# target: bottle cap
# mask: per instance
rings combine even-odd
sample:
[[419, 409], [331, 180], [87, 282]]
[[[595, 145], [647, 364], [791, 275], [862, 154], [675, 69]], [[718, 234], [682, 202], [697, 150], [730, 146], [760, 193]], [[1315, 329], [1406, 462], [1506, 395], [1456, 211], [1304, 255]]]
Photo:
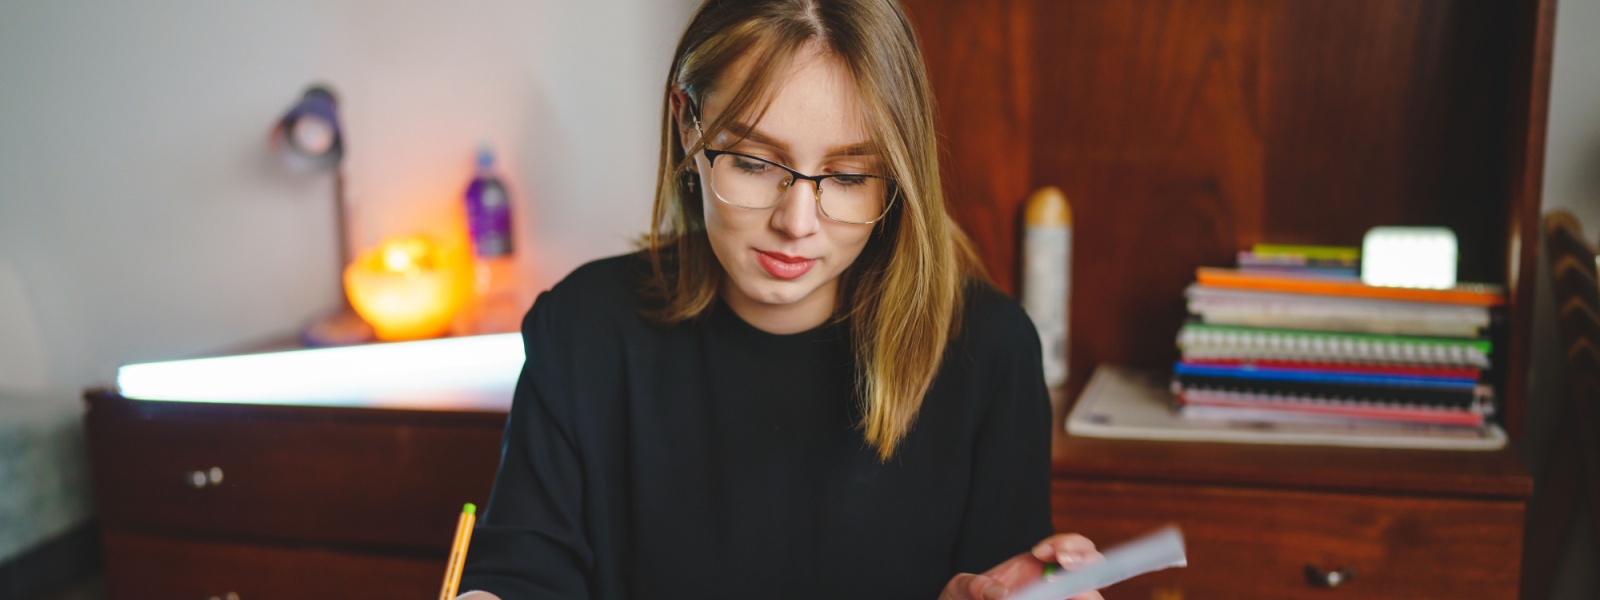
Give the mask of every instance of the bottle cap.
[[480, 144], [477, 155], [477, 166], [480, 168], [488, 168], [493, 166], [494, 162], [494, 157], [491, 145], [486, 141]]

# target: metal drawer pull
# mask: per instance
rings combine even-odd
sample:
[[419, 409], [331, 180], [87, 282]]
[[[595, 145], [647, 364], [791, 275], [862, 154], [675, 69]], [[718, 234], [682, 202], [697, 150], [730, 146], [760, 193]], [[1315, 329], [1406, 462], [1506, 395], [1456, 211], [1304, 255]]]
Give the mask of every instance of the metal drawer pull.
[[240, 600], [240, 597], [237, 593], [229, 591], [225, 596], [209, 596], [207, 600]]
[[1356, 573], [1353, 569], [1342, 568], [1324, 572], [1313, 564], [1307, 564], [1304, 569], [1304, 574], [1308, 583], [1316, 587], [1331, 588], [1336, 588], [1352, 579]]
[[[208, 470], [201, 470], [191, 471], [187, 477], [188, 482], [194, 489], [201, 489], [209, 486], [217, 486], [221, 484], [223, 480], [224, 474], [220, 467], [212, 467]], [[238, 600], [235, 598], [228, 598], [227, 600]]]

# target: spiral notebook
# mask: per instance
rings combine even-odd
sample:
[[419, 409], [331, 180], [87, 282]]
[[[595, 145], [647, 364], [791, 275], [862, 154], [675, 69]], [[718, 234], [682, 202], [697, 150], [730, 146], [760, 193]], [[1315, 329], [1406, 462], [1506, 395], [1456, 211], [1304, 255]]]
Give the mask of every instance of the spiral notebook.
[[1401, 402], [1380, 402], [1247, 392], [1222, 391], [1193, 388], [1177, 390], [1180, 416], [1186, 419], [1197, 418], [1241, 422], [1282, 422], [1343, 425], [1349, 421], [1364, 421], [1399, 424], [1418, 424], [1475, 428], [1484, 427], [1493, 405], [1485, 402], [1465, 407], [1442, 407]]
[[1256, 359], [1334, 362], [1370, 362], [1488, 368], [1491, 345], [1487, 340], [1273, 329], [1215, 325], [1190, 322], [1181, 328], [1177, 342], [1185, 360]]
[[1480, 306], [1339, 297], [1217, 288], [1193, 284], [1186, 291], [1188, 310], [1207, 324], [1327, 331], [1468, 338], [1478, 337], [1491, 323], [1490, 308]]
[[1181, 417], [1173, 411], [1174, 395], [1169, 390], [1170, 372], [1138, 370], [1102, 364], [1097, 368], [1069, 416], [1066, 427], [1069, 434], [1089, 437], [1181, 441], [1464, 450], [1488, 451], [1503, 448], [1508, 438], [1498, 424], [1488, 423], [1481, 428], [1413, 423], [1398, 423], [1356, 420], [1329, 422], [1322, 420], [1296, 422], [1243, 419], [1190, 419]]

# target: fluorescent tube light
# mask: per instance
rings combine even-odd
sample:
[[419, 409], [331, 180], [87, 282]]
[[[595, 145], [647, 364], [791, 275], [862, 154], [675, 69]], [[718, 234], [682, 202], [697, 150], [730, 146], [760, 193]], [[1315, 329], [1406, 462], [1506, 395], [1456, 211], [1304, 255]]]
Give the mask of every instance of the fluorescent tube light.
[[520, 333], [503, 334], [265, 353], [125, 365], [118, 370], [117, 385], [122, 396], [133, 399], [195, 402], [487, 410], [507, 410], [524, 358]]

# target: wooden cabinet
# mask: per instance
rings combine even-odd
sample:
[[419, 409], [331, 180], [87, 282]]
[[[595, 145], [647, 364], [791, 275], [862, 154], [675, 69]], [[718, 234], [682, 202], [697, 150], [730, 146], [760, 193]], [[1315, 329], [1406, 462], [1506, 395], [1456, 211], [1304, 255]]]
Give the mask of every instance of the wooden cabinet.
[[86, 421], [111, 594], [115, 599], [174, 598], [251, 600], [283, 598], [426, 597], [437, 592], [461, 504], [486, 502], [499, 459], [504, 413], [132, 401], [101, 393], [90, 393]]
[[377, 552], [340, 551], [322, 547], [273, 544], [220, 542], [146, 535], [108, 528], [102, 539], [107, 558], [106, 579], [111, 597], [117, 600], [250, 600], [280, 598], [306, 599], [329, 598], [427, 598], [429, 593], [436, 594], [443, 577], [442, 560], [429, 556], [399, 556]]
[[1494, 501], [1205, 486], [1060, 479], [1053, 486], [1054, 502], [1062, 527], [1073, 527], [1104, 540], [1124, 539], [1149, 531], [1171, 518], [1183, 528], [1191, 559], [1188, 568], [1163, 572], [1106, 590], [1106, 598], [1235, 598], [1318, 599], [1515, 598], [1518, 586], [1516, 547], [1520, 547], [1523, 504], [1513, 500]]
[[[1020, 207], [1032, 189], [1053, 184], [1066, 192], [1074, 216], [1069, 381], [1057, 408], [1057, 425], [1097, 364], [1166, 369], [1179, 357], [1173, 340], [1185, 317], [1183, 291], [1199, 266], [1228, 266], [1238, 250], [1259, 242], [1357, 245], [1366, 229], [1380, 225], [1444, 225], [1459, 235], [1461, 279], [1502, 284], [1510, 298], [1493, 335], [1492, 380], [1511, 447], [1499, 452], [1441, 452], [1099, 440], [1056, 435], [1054, 455], [1056, 525], [1109, 543], [1174, 520], [1190, 534], [1192, 566], [1108, 591], [1107, 598], [1512, 598], [1518, 594], [1526, 506], [1533, 486], [1520, 458], [1525, 423], [1554, 1], [1480, 2], [1450, 0], [903, 0], [919, 32], [941, 116], [947, 202], [1002, 288], [1017, 292]], [[1305, 564], [1323, 570], [1351, 566], [1356, 575], [1335, 590], [1315, 589], [1303, 577]]]
[[1057, 530], [1081, 532], [1102, 542], [1127, 539], [1168, 523], [1180, 525], [1189, 548], [1190, 566], [1137, 579], [1104, 592], [1108, 600], [1200, 598], [1322, 598], [1517, 598], [1528, 484], [1518, 458], [1509, 452], [1477, 453], [1173, 443], [1168, 444], [1062, 437], [1057, 440], [1053, 504]]

